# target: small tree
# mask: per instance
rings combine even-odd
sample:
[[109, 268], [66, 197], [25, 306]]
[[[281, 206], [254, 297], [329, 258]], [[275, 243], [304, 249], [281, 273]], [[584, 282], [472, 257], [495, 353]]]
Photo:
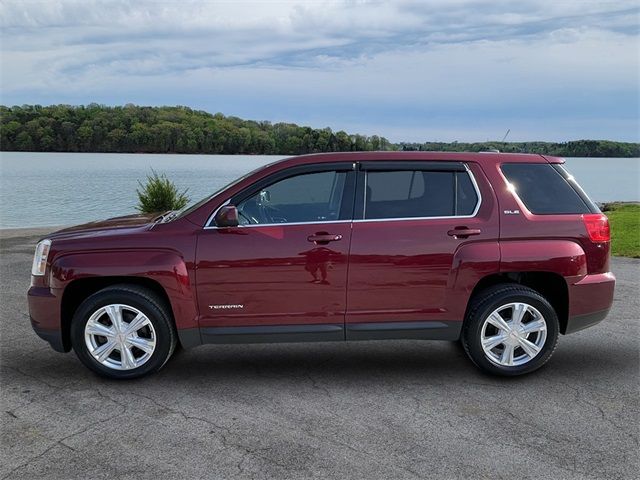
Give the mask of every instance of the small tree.
[[186, 194], [189, 189], [185, 189], [183, 192], [179, 192], [175, 184], [168, 179], [165, 174], [159, 174], [152, 169], [152, 174], [147, 175], [147, 180], [145, 184], [138, 181], [140, 188], [136, 190], [138, 196], [139, 202], [136, 208], [141, 212], [146, 213], [157, 213], [180, 209], [187, 205], [189, 198]]

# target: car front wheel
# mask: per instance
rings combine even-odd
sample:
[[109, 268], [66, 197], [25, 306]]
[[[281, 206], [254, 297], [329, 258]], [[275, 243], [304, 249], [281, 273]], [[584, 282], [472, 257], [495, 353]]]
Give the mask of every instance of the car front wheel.
[[159, 370], [171, 356], [177, 343], [177, 337], [172, 320], [163, 301], [151, 291], [134, 285], [116, 285], [101, 290], [90, 296], [79, 306], [73, 318], [71, 328], [71, 339], [74, 350], [81, 361], [89, 368], [95, 372], [106, 377], [122, 379], [139, 377]]
[[462, 344], [469, 357], [480, 369], [488, 373], [509, 376], [521, 375], [538, 369], [549, 360], [556, 346], [559, 329], [557, 314], [549, 302], [535, 290], [516, 284], [503, 284], [483, 290], [472, 300], [462, 333]]

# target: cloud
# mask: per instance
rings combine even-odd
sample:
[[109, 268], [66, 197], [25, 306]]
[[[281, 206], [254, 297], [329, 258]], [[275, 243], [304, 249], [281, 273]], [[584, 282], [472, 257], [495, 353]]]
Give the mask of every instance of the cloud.
[[483, 139], [491, 131], [522, 125], [521, 138], [607, 137], [638, 139], [638, 23], [640, 10], [635, 2], [582, 1], [404, 1], [222, 2], [80, 1], [54, 2], [5, 0], [0, 6], [2, 37], [2, 103], [40, 102], [181, 104], [254, 118], [303, 122], [348, 129], [359, 128], [401, 139], [426, 139], [438, 132], [445, 139]]

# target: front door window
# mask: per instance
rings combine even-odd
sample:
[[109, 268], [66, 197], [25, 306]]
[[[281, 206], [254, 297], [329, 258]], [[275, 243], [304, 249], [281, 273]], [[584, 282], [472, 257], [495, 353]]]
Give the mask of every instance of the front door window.
[[345, 181], [347, 172], [325, 171], [294, 176], [282, 180], [262, 189], [257, 193], [237, 204], [241, 225], [258, 224], [277, 224], [333, 221], [339, 219]]

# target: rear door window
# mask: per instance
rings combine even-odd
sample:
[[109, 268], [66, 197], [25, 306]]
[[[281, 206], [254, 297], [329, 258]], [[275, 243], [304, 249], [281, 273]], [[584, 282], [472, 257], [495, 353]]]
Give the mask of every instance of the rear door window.
[[469, 174], [465, 172], [455, 172], [456, 192], [456, 208], [455, 215], [472, 215], [478, 202], [478, 196]]
[[501, 168], [503, 173], [511, 185], [513, 190], [532, 214], [575, 214], [590, 213], [591, 209], [561, 173], [549, 164], [538, 164], [515, 163], [511, 164], [503, 164]]
[[366, 176], [364, 219], [382, 219], [463, 216], [473, 214], [479, 199], [468, 172], [447, 171], [404, 170], [397, 171], [367, 171]]

